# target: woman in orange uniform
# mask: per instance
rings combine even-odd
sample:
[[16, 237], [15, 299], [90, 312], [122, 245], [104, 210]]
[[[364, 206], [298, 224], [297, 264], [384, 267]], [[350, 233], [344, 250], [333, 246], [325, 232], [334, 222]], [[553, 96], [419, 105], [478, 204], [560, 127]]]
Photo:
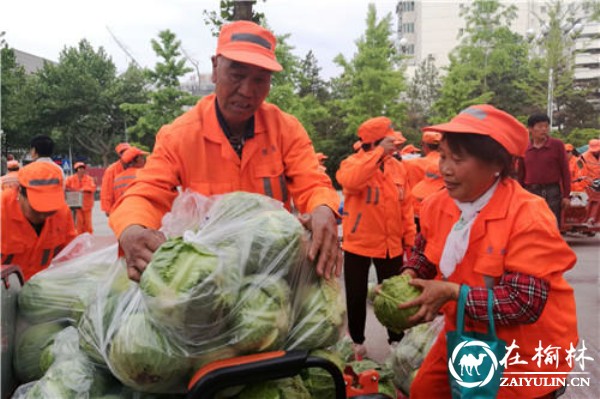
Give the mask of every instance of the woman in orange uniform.
[[[524, 190], [510, 175], [513, 156], [523, 156], [529, 136], [523, 125], [510, 115], [489, 105], [476, 105], [466, 109], [448, 123], [427, 127], [423, 130], [440, 132], [444, 134], [440, 147], [440, 170], [446, 188], [426, 199], [421, 208], [422, 233], [417, 237], [416, 253], [401, 271], [412, 276], [411, 284], [423, 288], [422, 294], [414, 300], [404, 303], [400, 307], [419, 305], [419, 310], [410, 321], [417, 323], [432, 320], [441, 310], [445, 317], [445, 327], [425, 359], [411, 387], [410, 399], [451, 398], [446, 332], [456, 330], [456, 302], [461, 284], [470, 287], [465, 308], [465, 330], [486, 331], [488, 323], [487, 300], [489, 287], [493, 293], [493, 313], [498, 337], [512, 347], [512, 352], [503, 359], [506, 365], [504, 372], [520, 373], [532, 378], [537, 373], [559, 372], [568, 373], [573, 367], [564, 354], [578, 344], [576, 312], [573, 290], [562, 275], [575, 265], [576, 256], [559, 234], [553, 215], [542, 199]], [[557, 387], [534, 383], [529, 386], [500, 386], [497, 398], [555, 398]], [[539, 354], [549, 347], [558, 348], [556, 359]], [[490, 368], [480, 364], [479, 370], [484, 377]]]
[[[402, 163], [396, 160], [392, 155], [405, 140], [401, 133], [393, 131], [391, 120], [385, 117], [378, 117], [367, 120], [359, 127], [358, 132], [363, 148], [343, 161], [335, 177], [343, 188], [345, 203], [342, 217], [344, 261], [344, 279], [345, 283], [349, 333], [354, 343], [355, 358], [359, 358], [367, 353], [363, 343], [365, 339], [366, 305], [369, 269], [373, 261], [380, 284], [385, 279], [399, 274], [403, 261], [404, 250], [413, 246], [416, 232], [414, 217], [406, 173]], [[388, 330], [389, 344], [400, 341], [402, 335]]]
[[83, 199], [81, 208], [76, 209], [75, 217], [77, 234], [81, 234], [86, 232], [92, 234], [93, 232], [92, 215], [92, 211], [94, 204], [94, 196], [96, 189], [96, 184], [93, 177], [86, 173], [86, 165], [82, 162], [77, 162], [74, 166], [76, 173], [66, 179], [66, 191], [77, 191], [82, 192]]

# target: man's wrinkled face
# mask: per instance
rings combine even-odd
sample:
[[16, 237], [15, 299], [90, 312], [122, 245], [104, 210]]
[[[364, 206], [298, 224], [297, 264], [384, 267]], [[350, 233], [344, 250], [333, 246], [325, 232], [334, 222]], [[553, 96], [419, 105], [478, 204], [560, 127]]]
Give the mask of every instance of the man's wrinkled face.
[[55, 214], [57, 211], [45, 212], [39, 212], [32, 208], [29, 201], [27, 197], [20, 192], [18, 198], [21, 210], [26, 219], [31, 223], [35, 225], [40, 225], [44, 223], [47, 218]]
[[213, 68], [212, 79], [215, 84], [215, 91], [220, 109], [225, 119], [230, 126], [242, 124], [251, 118], [269, 94], [272, 72], [262, 68], [255, 66], [230, 60], [222, 56], [216, 56], [212, 58]]

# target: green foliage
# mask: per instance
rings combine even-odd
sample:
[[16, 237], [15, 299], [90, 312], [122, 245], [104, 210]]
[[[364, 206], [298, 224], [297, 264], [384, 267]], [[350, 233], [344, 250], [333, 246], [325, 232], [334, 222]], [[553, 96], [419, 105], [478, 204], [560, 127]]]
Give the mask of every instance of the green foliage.
[[405, 101], [407, 105], [407, 121], [402, 127], [402, 132], [409, 142], [414, 143], [419, 143], [421, 135], [420, 129], [428, 124], [428, 122], [433, 115], [433, 105], [435, 101], [439, 96], [441, 87], [441, 82], [438, 69], [435, 67], [433, 55], [429, 55], [416, 69], [413, 78], [409, 81], [405, 95]]
[[525, 78], [527, 71], [527, 42], [519, 35], [511, 32], [510, 25], [516, 17], [516, 6], [506, 6], [497, 0], [475, 0], [461, 13], [465, 20], [465, 34], [460, 44], [450, 54], [450, 64], [441, 91], [441, 95], [434, 107], [438, 116], [432, 122], [446, 121], [471, 104], [490, 103], [512, 114], [518, 114], [523, 104], [524, 92], [518, 83]]
[[2, 97], [0, 115], [2, 115], [2, 129], [4, 133], [2, 137], [2, 148], [4, 153], [13, 151], [11, 149], [28, 146], [29, 138], [23, 132], [23, 128], [26, 124], [27, 120], [28, 111], [33, 105], [24, 94], [27, 86], [27, 77], [23, 68], [17, 65], [14, 52], [12, 49], [5, 47], [0, 50], [0, 67], [1, 75], [0, 79], [1, 93]]
[[151, 43], [154, 51], [163, 61], [156, 64], [154, 70], [144, 70], [145, 76], [151, 84], [153, 89], [148, 94], [148, 101], [138, 102], [124, 102], [120, 108], [136, 119], [137, 123], [126, 130], [140, 143], [145, 147], [149, 148], [153, 147], [155, 135], [162, 126], [171, 122], [185, 111], [185, 107], [193, 105], [197, 101], [197, 97], [190, 95], [179, 88], [179, 79], [187, 73], [193, 70], [185, 65], [186, 61], [180, 50], [181, 42], [177, 40], [175, 34], [169, 30], [159, 32], [160, 42], [153, 39]]
[[564, 141], [574, 145], [575, 148], [588, 144], [589, 140], [593, 139], [597, 139], [600, 135], [600, 129], [586, 128], [576, 128], [571, 131]]
[[[204, 10], [203, 12], [204, 22], [211, 30], [213, 36], [218, 37], [219, 31], [221, 26], [226, 23], [234, 20], [236, 1], [234, 0], [221, 0], [219, 4], [219, 11], [212, 11]], [[252, 9], [252, 15], [251, 20], [256, 23], [259, 23], [264, 20], [264, 13], [259, 13]], [[256, 0], [252, 4], [256, 4]], [[261, 0], [264, 2], [267, 0]]]

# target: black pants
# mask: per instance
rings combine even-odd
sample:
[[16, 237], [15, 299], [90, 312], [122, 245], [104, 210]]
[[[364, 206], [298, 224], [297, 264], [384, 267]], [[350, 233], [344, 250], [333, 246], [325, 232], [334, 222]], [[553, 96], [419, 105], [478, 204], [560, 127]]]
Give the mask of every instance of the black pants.
[[[366, 257], [347, 252], [344, 252], [344, 278], [346, 294], [346, 299], [348, 319], [348, 329], [353, 342], [361, 344], [365, 341], [366, 310], [367, 304], [368, 278], [371, 262], [375, 265], [378, 283], [380, 283], [385, 279], [399, 274], [401, 268], [403, 263], [402, 256], [391, 258], [374, 258]], [[400, 341], [404, 334], [397, 334], [388, 330], [388, 342]]]
[[546, 202], [555, 216], [557, 220], [557, 225], [561, 224], [560, 223], [561, 217], [561, 207], [562, 195], [560, 186], [557, 182], [556, 184], [534, 184], [526, 185], [525, 188], [530, 192], [543, 198]]

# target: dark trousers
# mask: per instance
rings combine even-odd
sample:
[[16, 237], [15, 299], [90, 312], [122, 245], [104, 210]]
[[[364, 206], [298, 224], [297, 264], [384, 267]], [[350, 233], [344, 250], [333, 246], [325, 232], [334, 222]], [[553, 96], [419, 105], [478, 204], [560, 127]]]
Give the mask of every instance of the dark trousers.
[[562, 195], [560, 186], [557, 182], [556, 184], [534, 184], [526, 185], [525, 187], [528, 191], [545, 199], [546, 202], [555, 216], [557, 220], [557, 225], [561, 224], [560, 223], [561, 217], [561, 207]]
[[[375, 265], [377, 280], [379, 284], [385, 279], [399, 274], [403, 263], [402, 256], [391, 258], [374, 258], [366, 257], [351, 253], [345, 251], [344, 256], [344, 280], [345, 284], [348, 324], [349, 332], [353, 342], [361, 344], [365, 341], [365, 332], [367, 304], [368, 278], [371, 262]], [[397, 334], [388, 330], [388, 342], [400, 341], [404, 334]]]

